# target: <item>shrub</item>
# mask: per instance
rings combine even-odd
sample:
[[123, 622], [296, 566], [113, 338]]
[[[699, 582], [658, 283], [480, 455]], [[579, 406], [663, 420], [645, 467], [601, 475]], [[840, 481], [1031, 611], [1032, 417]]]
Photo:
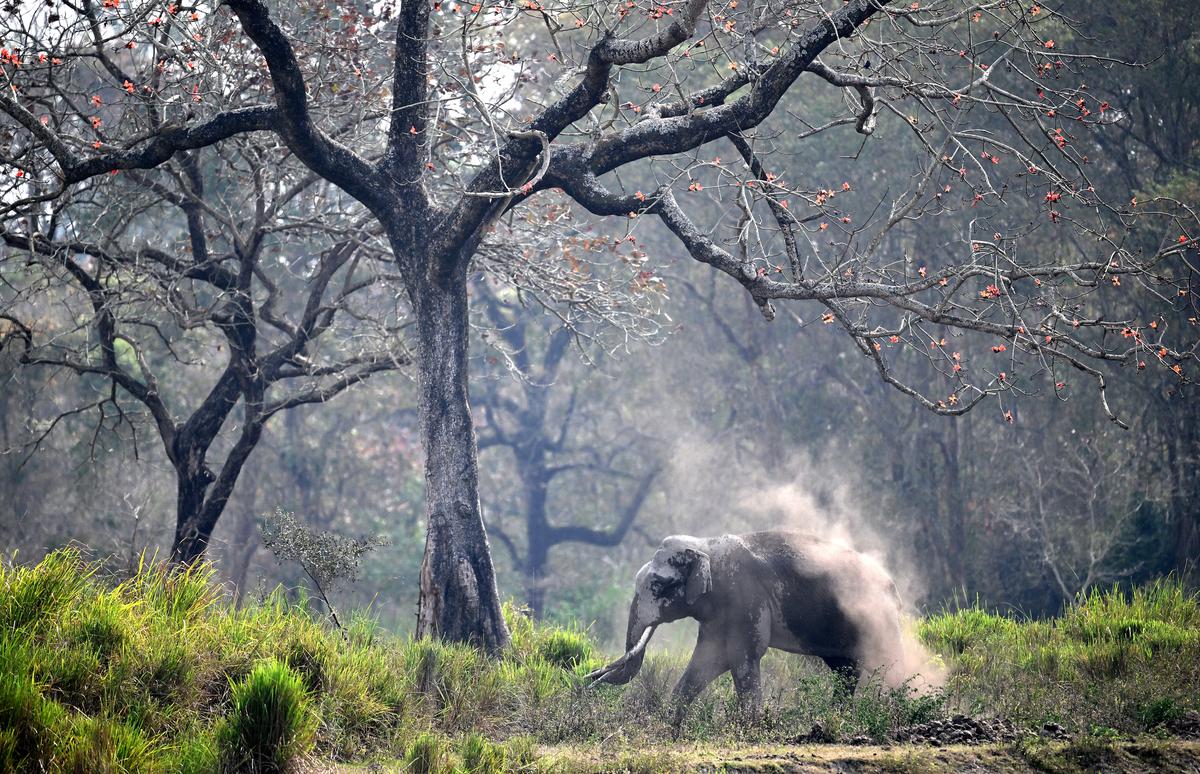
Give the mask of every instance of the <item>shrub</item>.
[[311, 750], [314, 741], [316, 720], [300, 677], [284, 664], [272, 659], [258, 664], [243, 681], [232, 687], [233, 708], [221, 731], [220, 740], [222, 757], [228, 767], [239, 771], [262, 772], [284, 772], [292, 769], [297, 759]]
[[264, 546], [268, 548], [280, 563], [291, 561], [298, 563], [312, 582], [316, 591], [328, 610], [331, 619], [338, 628], [345, 632], [330, 598], [329, 594], [339, 582], [357, 580], [362, 556], [375, 548], [389, 544], [386, 539], [378, 536], [350, 538], [330, 532], [311, 529], [296, 519], [294, 514], [276, 508], [273, 514], [266, 514], [259, 519], [259, 527]]
[[1161, 724], [1176, 720], [1184, 714], [1182, 709], [1173, 699], [1163, 697], [1154, 699], [1140, 706], [1138, 710], [1138, 718], [1146, 729], [1151, 729]]

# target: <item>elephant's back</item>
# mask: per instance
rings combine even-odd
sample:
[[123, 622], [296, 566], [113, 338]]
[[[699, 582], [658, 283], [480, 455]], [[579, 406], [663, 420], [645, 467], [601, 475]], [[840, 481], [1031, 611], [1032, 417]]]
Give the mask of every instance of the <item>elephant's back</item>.
[[898, 624], [898, 599], [891, 578], [881, 566], [871, 558], [853, 550], [808, 534], [775, 531], [751, 533], [739, 536], [748, 549], [754, 554], [777, 603], [779, 617], [786, 630], [773, 646], [824, 657], [854, 656], [863, 650], [864, 643], [893, 630]]

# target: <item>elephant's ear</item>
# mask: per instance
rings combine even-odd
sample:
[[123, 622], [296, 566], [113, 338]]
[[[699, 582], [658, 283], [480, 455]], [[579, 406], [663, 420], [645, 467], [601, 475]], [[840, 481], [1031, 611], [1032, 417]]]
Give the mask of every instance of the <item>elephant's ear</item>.
[[685, 590], [687, 604], [693, 604], [703, 595], [711, 590], [712, 582], [709, 555], [692, 549], [686, 549], [690, 559], [690, 569]]

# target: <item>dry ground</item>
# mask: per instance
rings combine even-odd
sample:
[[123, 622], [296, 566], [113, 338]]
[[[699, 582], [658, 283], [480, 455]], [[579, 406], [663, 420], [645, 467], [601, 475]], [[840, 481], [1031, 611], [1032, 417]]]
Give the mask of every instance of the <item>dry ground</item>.
[[[546, 770], [574, 774], [662, 773], [781, 774], [958, 774], [1009, 774], [1017, 772], [1135, 774], [1150, 772], [1186, 772], [1200, 774], [1200, 742], [1146, 738], [1116, 742], [1082, 741], [1052, 743], [934, 747], [910, 745], [873, 745], [861, 746], [808, 744], [789, 746], [728, 746], [693, 744], [648, 749], [631, 747], [608, 748], [601, 745], [542, 746], [538, 763]], [[339, 768], [340, 774], [406, 771], [403, 762]]]

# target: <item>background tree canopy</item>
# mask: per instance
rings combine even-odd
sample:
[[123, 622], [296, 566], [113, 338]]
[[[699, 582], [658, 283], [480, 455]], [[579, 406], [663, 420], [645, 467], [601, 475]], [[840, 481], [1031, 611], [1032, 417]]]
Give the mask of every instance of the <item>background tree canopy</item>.
[[389, 544], [367, 556], [346, 602], [372, 605], [389, 624], [497, 646], [507, 637], [497, 600], [515, 594], [541, 615], [592, 621], [607, 636], [648, 547], [670, 532], [705, 534], [787, 526], [835, 535], [886, 557], [912, 603], [931, 607], [973, 597], [1043, 615], [1094, 586], [1176, 573], [1194, 580], [1200, 549], [1200, 409], [1196, 400], [1197, 284], [1200, 22], [1168, 3], [841, 3], [441, 3], [159, 4], [104, 1], [4, 9], [0, 152], [4, 249], [0, 262], [0, 542], [28, 559], [72, 541], [123, 564], [147, 548], [186, 561], [207, 552], [237, 596], [307, 577], [263, 550], [256, 520], [279, 507], [317, 530], [387, 536]]

